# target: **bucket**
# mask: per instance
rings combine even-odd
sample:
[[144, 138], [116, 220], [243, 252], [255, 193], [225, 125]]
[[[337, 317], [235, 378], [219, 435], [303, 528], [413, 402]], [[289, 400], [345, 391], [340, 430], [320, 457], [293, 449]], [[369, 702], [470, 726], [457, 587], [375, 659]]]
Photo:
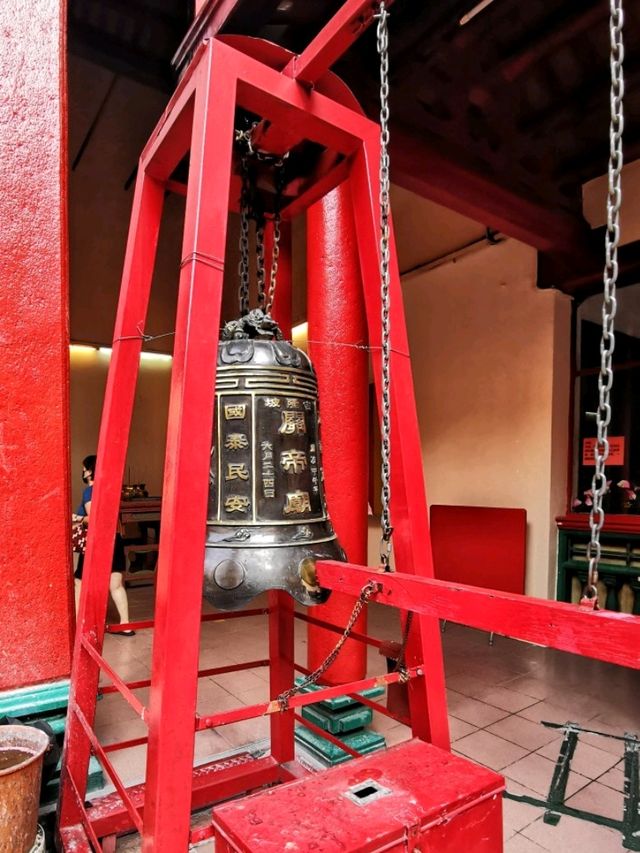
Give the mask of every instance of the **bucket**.
[[43, 756], [49, 744], [49, 738], [45, 733], [33, 727], [18, 725], [0, 726], [0, 853], [29, 853], [35, 844], [36, 839]]

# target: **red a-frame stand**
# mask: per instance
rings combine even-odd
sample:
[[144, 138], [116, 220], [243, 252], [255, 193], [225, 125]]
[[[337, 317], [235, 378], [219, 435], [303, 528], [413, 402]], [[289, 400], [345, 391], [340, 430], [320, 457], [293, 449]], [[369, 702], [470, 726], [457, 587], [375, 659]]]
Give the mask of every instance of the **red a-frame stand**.
[[[142, 834], [144, 851], [176, 853], [187, 848], [192, 807], [294, 776], [293, 708], [309, 703], [313, 697], [297, 696], [285, 714], [270, 705], [197, 717], [196, 705], [208, 474], [228, 209], [240, 194], [231, 170], [235, 115], [238, 106], [260, 116], [269, 127], [264, 146], [277, 153], [305, 138], [324, 147], [328, 155], [284, 211], [284, 218], [293, 217], [342, 181], [348, 181], [353, 202], [370, 340], [379, 377], [380, 339], [379, 252], [379, 126], [363, 116], [349, 93], [332, 74], [323, 76], [312, 89], [300, 81], [306, 77], [304, 56], [293, 61], [287, 52], [256, 40], [214, 39], [202, 44], [140, 159], [98, 449], [97, 476], [75, 648], [60, 805], [60, 836], [64, 850], [101, 849], [99, 839], [133, 828]], [[147, 311], [164, 195], [176, 186], [170, 175], [188, 151], [190, 157], [169, 411], [149, 707], [144, 707], [102, 657], [110, 567], [145, 318]], [[420, 445], [395, 248], [392, 240], [391, 288], [393, 509], [396, 559], [431, 578], [432, 569]], [[92, 730], [100, 670], [149, 726], [146, 785], [126, 791]], [[410, 674], [411, 725], [416, 736], [446, 748], [449, 743], [440, 637], [437, 618], [418, 616], [406, 655]], [[194, 732], [267, 713], [271, 713], [271, 757], [193, 771]], [[293, 608], [276, 594], [270, 600], [271, 694], [273, 698], [293, 683]], [[98, 756], [117, 788], [117, 799], [85, 809], [86, 777], [90, 751]], [[361, 690], [375, 681], [367, 680], [326, 690], [326, 696]], [[392, 673], [381, 678], [389, 684], [400, 677]], [[428, 688], [422, 664], [429, 673]]]
[[[292, 59], [284, 50], [255, 40], [214, 39], [202, 44], [142, 155], [137, 180], [98, 449], [96, 484], [76, 639], [63, 766], [59, 827], [61, 846], [68, 851], [108, 850], [115, 834], [137, 828], [147, 853], [177, 853], [208, 834], [189, 831], [191, 809], [249, 790], [295, 778], [293, 726], [296, 707], [400, 678], [394, 673], [292, 698], [286, 713], [273, 702], [202, 716], [196, 714], [197, 677], [233, 669], [198, 671], [198, 661], [209, 460], [228, 209], [240, 193], [231, 169], [235, 109], [241, 106], [265, 121], [264, 148], [280, 154], [304, 138], [327, 150], [316, 172], [302, 183], [282, 215], [291, 218], [343, 181], [348, 182], [353, 204], [369, 334], [377, 382], [379, 377], [380, 331], [378, 191], [379, 127], [362, 115], [352, 97], [335, 77], [317, 72], [336, 58], [335, 42], [320, 33], [313, 51]], [[415, 736], [447, 749], [449, 741], [438, 617], [640, 669], [640, 619], [433, 581], [421, 452], [395, 247], [391, 240], [391, 358], [394, 554], [401, 572], [376, 576], [381, 588], [376, 600], [417, 613], [407, 651], [411, 726]], [[104, 660], [102, 653], [111, 561], [142, 340], [165, 191], [178, 189], [170, 176], [188, 151], [190, 158], [168, 424], [151, 681], [127, 685]], [[133, 743], [102, 747], [92, 731], [100, 671], [148, 725], [148, 754], [145, 785], [126, 790], [113, 770], [107, 751]], [[245, 755], [192, 770], [195, 732], [263, 715], [271, 715], [271, 755], [257, 760]], [[273, 593], [269, 603], [270, 661], [251, 661], [244, 668], [269, 664], [272, 699], [293, 683], [293, 608], [285, 596]], [[356, 594], [373, 573], [365, 567], [329, 563], [319, 564], [319, 579], [326, 587]], [[116, 794], [85, 807], [86, 781], [90, 751], [98, 757], [116, 787]], [[149, 684], [149, 706], [144, 708], [131, 689]], [[347, 0], [351, 12], [372, 4]]]

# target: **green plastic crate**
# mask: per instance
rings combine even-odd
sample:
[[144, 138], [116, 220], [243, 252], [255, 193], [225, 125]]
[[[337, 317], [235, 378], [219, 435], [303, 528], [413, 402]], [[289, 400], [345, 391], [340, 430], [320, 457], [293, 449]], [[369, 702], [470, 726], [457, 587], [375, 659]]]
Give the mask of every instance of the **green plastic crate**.
[[[342, 763], [353, 757], [326, 739], [299, 725], [295, 732], [296, 739], [306, 747], [313, 755], [332, 766]], [[345, 734], [341, 739], [346, 745], [362, 754], [368, 754], [383, 748], [386, 746], [385, 738], [381, 734], [366, 730]]]
[[320, 707], [320, 703], [302, 708], [302, 716], [324, 730], [333, 734], [346, 733], [363, 728], [371, 723], [373, 718], [373, 711], [369, 708], [359, 705], [355, 705], [345, 711], [334, 713]]

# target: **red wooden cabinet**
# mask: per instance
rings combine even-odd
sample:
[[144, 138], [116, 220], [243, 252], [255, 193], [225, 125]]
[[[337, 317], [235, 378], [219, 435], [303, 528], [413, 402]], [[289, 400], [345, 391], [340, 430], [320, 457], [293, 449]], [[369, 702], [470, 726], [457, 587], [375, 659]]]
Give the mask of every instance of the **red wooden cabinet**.
[[415, 739], [382, 752], [348, 762], [325, 772], [311, 775], [213, 809], [216, 853], [281, 853], [286, 850], [298, 853], [373, 853], [377, 851], [434, 851], [444, 853], [502, 853], [502, 795], [505, 780], [496, 773], [420, 740]]

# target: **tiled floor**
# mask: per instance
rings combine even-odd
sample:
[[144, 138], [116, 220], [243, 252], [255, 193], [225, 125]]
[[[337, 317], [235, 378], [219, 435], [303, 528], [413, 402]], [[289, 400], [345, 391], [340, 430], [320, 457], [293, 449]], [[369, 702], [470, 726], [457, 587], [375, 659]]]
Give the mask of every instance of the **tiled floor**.
[[[542, 720], [561, 723], [571, 721], [613, 734], [640, 731], [640, 674], [634, 672], [498, 637], [490, 647], [485, 634], [448, 624], [444, 640], [451, 731], [454, 751], [505, 775], [508, 792], [542, 798], [548, 791], [562, 735], [540, 724]], [[504, 799], [505, 853], [622, 853], [621, 835], [614, 830], [565, 816], [556, 827], [544, 823], [539, 807]], [[576, 751], [567, 790], [567, 805], [620, 820], [623, 803], [622, 742], [583, 734]], [[267, 657], [266, 617], [252, 617], [202, 625], [201, 667], [211, 667]], [[202, 712], [267, 700], [267, 669], [257, 669], [201, 679], [197, 707]], [[106, 636], [106, 656], [118, 672], [129, 680], [149, 677], [151, 633], [145, 630], [132, 638]], [[259, 719], [197, 734], [195, 755], [197, 760], [267, 737], [268, 720]], [[108, 695], [98, 703], [96, 731], [105, 743], [142, 736], [146, 728], [118, 696]], [[128, 785], [143, 779], [146, 747], [140, 746], [111, 754], [112, 761]], [[393, 612], [373, 604], [369, 617], [369, 633], [380, 638], [397, 638], [399, 633]], [[408, 729], [377, 713], [372, 728], [384, 733], [389, 746], [409, 738]], [[152, 606], [151, 589], [130, 590], [131, 620], [148, 617]], [[306, 663], [306, 627], [299, 621], [296, 626], [296, 657]], [[385, 671], [385, 662], [375, 649], [369, 649], [369, 675]], [[139, 850], [135, 837], [119, 840], [118, 851]], [[135, 691], [143, 702], [148, 698], [148, 689]], [[213, 850], [211, 843], [198, 848], [203, 853]]]

